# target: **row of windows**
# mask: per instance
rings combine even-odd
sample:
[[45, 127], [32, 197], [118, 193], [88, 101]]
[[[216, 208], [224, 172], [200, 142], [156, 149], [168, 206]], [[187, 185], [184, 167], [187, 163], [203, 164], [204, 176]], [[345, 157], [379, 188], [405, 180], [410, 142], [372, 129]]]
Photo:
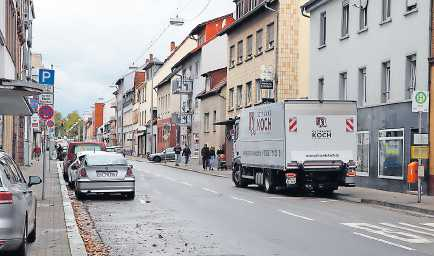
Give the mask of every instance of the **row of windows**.
[[[412, 94], [416, 89], [416, 54], [406, 56], [405, 81], [406, 86], [405, 89], [405, 99], [411, 99]], [[381, 103], [386, 103], [390, 102], [391, 86], [391, 61], [384, 61], [381, 66]], [[367, 98], [368, 94], [367, 83], [367, 67], [363, 67], [358, 69], [358, 102], [359, 106], [363, 106], [367, 105]], [[339, 74], [339, 91], [338, 100], [348, 100], [348, 72], [343, 72]], [[324, 99], [324, 90], [325, 82], [323, 77], [318, 80], [318, 97], [320, 100]]]
[[[229, 68], [235, 67], [235, 64], [239, 65], [243, 63], [243, 61], [250, 61], [253, 57], [253, 36], [252, 34], [246, 37], [246, 48], [244, 52], [244, 40], [240, 40], [237, 44], [237, 54], [235, 57], [235, 45], [230, 46], [229, 51]], [[265, 51], [274, 49], [275, 41], [275, 34], [274, 21], [266, 26], [266, 43], [265, 47], [266, 47]], [[258, 56], [262, 54], [264, 50], [263, 40], [263, 30], [262, 28], [256, 31], [256, 51], [255, 56]], [[246, 54], [244, 57], [244, 53]]]
[[163, 114], [167, 112], [169, 108], [170, 100], [170, 94], [168, 94], [158, 97], [158, 109], [161, 110], [161, 114]]
[[[241, 85], [229, 89], [229, 93], [228, 104], [229, 110], [233, 110], [235, 108], [234, 107], [238, 109], [244, 106], [245, 107], [250, 106], [253, 102], [253, 85], [251, 81], [250, 81], [245, 84], [245, 86]], [[262, 100], [263, 93], [261, 88], [259, 82], [256, 82], [256, 103], [260, 103]], [[265, 95], [269, 98], [273, 98], [272, 97], [273, 90], [267, 90], [267, 95]], [[235, 91], [236, 88], [236, 93]]]
[[244, 15], [245, 14], [252, 10], [261, 3], [264, 1], [262, 0], [239, 0], [236, 4], [236, 18], [238, 19]]
[[[352, 7], [349, 0], [344, 0], [342, 3], [341, 26], [341, 39], [348, 38], [349, 34], [350, 14], [350, 7]], [[355, 4], [355, 7], [359, 9], [359, 33], [367, 30], [368, 24], [368, 5], [364, 6]], [[323, 48], [326, 44], [327, 38], [327, 16], [326, 11], [320, 13], [320, 29], [319, 46]], [[383, 24], [391, 21], [391, 0], [381, 0], [382, 2], [381, 24]], [[406, 0], [405, 10], [405, 14], [413, 12], [417, 10], [417, 0]]]
[[[210, 113], [208, 112], [206, 113], [204, 113], [204, 125], [203, 132], [205, 133], [209, 133], [210, 131]], [[217, 131], [215, 123], [217, 122], [217, 111], [215, 110], [213, 111], [212, 122], [212, 131], [215, 132]]]

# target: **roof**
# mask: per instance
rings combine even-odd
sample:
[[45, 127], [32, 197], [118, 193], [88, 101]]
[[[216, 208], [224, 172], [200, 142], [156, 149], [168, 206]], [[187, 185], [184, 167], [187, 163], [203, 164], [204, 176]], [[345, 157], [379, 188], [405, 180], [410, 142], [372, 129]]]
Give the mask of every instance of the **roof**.
[[197, 47], [191, 51], [178, 61], [173, 67], [174, 69], [182, 65], [182, 63], [183, 63], [192, 57], [197, 53], [201, 52], [202, 47], [207, 43], [205, 43]]
[[310, 0], [308, 1], [300, 7], [303, 13], [304, 11], [309, 12], [310, 12], [310, 11], [313, 7], [317, 7], [315, 5], [319, 4], [321, 2], [325, 0]]
[[233, 14], [231, 13], [209, 20], [205, 21], [199, 24], [194, 28], [193, 29], [190, 33], [190, 35], [195, 35], [199, 33], [206, 25], [215, 21], [226, 18], [233, 17]]
[[233, 23], [229, 26], [227, 27], [219, 33], [217, 34], [220, 36], [229, 33], [240, 26], [241, 25], [246, 21], [250, 20], [252, 18], [257, 14], [262, 11], [266, 10], [266, 9], [265, 5], [268, 4], [276, 2], [276, 0], [267, 0], [269, 1], [264, 1], [246, 14], [242, 16], [242, 17], [238, 19]]
[[196, 96], [196, 98], [201, 99], [205, 99], [212, 96], [219, 94], [226, 85], [227, 83], [226, 79], [224, 79], [220, 82], [213, 88], [208, 91], [204, 91], [200, 93]]

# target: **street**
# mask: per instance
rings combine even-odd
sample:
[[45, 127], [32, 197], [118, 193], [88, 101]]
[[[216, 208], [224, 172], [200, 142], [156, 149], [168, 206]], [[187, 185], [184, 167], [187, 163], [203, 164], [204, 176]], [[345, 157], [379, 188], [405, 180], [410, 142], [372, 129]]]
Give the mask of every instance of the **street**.
[[152, 163], [132, 161], [136, 177], [136, 200], [128, 201], [114, 197], [92, 197], [84, 202], [95, 224], [96, 230], [105, 244], [110, 246], [112, 255], [311, 255], [434, 255], [434, 218], [416, 215], [405, 212], [324, 198], [275, 194], [267, 194], [256, 188], [243, 189], [234, 187], [230, 179], [184, 171]]

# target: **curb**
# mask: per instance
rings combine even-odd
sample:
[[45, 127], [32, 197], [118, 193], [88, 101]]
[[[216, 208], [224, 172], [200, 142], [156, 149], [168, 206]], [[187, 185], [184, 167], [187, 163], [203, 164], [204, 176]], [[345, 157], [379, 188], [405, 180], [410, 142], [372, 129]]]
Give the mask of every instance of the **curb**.
[[336, 195], [336, 199], [349, 202], [366, 204], [371, 205], [376, 205], [390, 208], [402, 210], [415, 212], [423, 214], [432, 215], [434, 216], [434, 210], [427, 209], [410, 206], [396, 203], [392, 203], [384, 201], [377, 200], [371, 199], [359, 198], [350, 196], [340, 195]]
[[79, 232], [74, 213], [69, 196], [67, 190], [65, 182], [63, 179], [63, 174], [59, 164], [57, 164], [57, 170], [59, 177], [59, 182], [61, 187], [61, 191], [63, 200], [65, 222], [71, 255], [74, 256], [86, 256], [88, 255], [86, 251], [84, 243]]

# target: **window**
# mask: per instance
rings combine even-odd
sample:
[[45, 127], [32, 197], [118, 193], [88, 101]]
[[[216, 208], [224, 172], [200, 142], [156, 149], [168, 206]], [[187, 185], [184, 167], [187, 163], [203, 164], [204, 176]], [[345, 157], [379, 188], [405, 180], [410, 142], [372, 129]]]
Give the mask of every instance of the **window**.
[[213, 112], [213, 132], [216, 132], [216, 127], [215, 123], [217, 122], [217, 112], [215, 109]]
[[357, 169], [357, 175], [360, 176], [369, 176], [369, 150], [370, 142], [369, 131], [361, 131], [357, 133], [357, 160], [358, 164]]
[[382, 21], [386, 21], [390, 19], [391, 17], [391, 0], [382, 0]]
[[235, 47], [233, 44], [230, 48], [229, 53], [229, 61], [230, 59], [229, 67], [231, 68], [235, 66]]
[[243, 100], [242, 93], [242, 85], [238, 85], [240, 86], [237, 86], [237, 96], [236, 94], [237, 98], [236, 107], [239, 108], [242, 106], [242, 98]]
[[389, 102], [390, 98], [390, 93], [391, 87], [390, 82], [391, 78], [391, 74], [390, 61], [389, 61], [382, 63], [382, 90], [381, 101], [382, 103], [386, 103]]
[[246, 98], [245, 96], [246, 101], [245, 104], [246, 106], [251, 104], [252, 98], [252, 82], [248, 82], [246, 85]]
[[359, 30], [361, 31], [366, 29], [368, 24], [367, 25], [368, 17], [368, 6], [364, 6], [366, 7], [361, 7], [359, 8], [360, 12], [359, 21]]
[[256, 102], [259, 103], [262, 101], [262, 94], [261, 96], [262, 91], [260, 85], [260, 81], [258, 80], [256, 80]]
[[367, 102], [367, 80], [366, 69], [365, 67], [359, 69], [359, 84], [358, 101], [358, 105], [361, 106], [365, 106]]
[[417, 9], [417, 0], [407, 0], [406, 3], [406, 11], [409, 12]]
[[326, 12], [322, 12], [320, 15], [320, 47], [326, 45], [326, 23], [327, 19], [326, 16]]
[[237, 49], [237, 63], [240, 64], [243, 62], [243, 42], [242, 40], [238, 42]]
[[390, 130], [380, 130], [378, 138], [378, 175], [380, 178], [403, 179], [404, 163], [404, 129], [394, 129]]
[[415, 54], [413, 55], [407, 56], [406, 65], [406, 99], [411, 99], [412, 95], [416, 88], [416, 56]]
[[253, 36], [251, 35], [250, 34], [247, 38], [247, 47], [246, 52], [247, 50], [246, 54], [247, 58], [245, 59], [249, 58], [250, 59], [252, 57], [253, 49], [252, 50], [253, 46]]
[[318, 81], [318, 99], [320, 100], [324, 100], [324, 78], [320, 78]]
[[342, 9], [342, 13], [341, 36], [344, 37], [348, 35], [349, 33], [349, 5], [348, 1], [344, 1], [343, 4]]
[[204, 120], [203, 118], [204, 122], [204, 133], [208, 133], [209, 131], [209, 113], [204, 113]]
[[194, 78], [196, 79], [198, 78], [200, 74], [200, 70], [199, 70], [200, 68], [199, 61], [196, 61], [195, 64], [195, 74]]
[[261, 54], [263, 50], [263, 30], [261, 29], [256, 32], [256, 54]]
[[241, 17], [243, 14], [243, 0], [239, 0], [236, 4], [236, 17], [237, 19]]
[[267, 26], [267, 49], [273, 49], [274, 47], [275, 36], [274, 35], [274, 22], [268, 25]]
[[229, 91], [229, 108], [230, 110], [234, 108], [234, 88], [230, 88]]
[[348, 91], [347, 84], [347, 74], [346, 72], [339, 74], [339, 100], [347, 100], [347, 89]]

